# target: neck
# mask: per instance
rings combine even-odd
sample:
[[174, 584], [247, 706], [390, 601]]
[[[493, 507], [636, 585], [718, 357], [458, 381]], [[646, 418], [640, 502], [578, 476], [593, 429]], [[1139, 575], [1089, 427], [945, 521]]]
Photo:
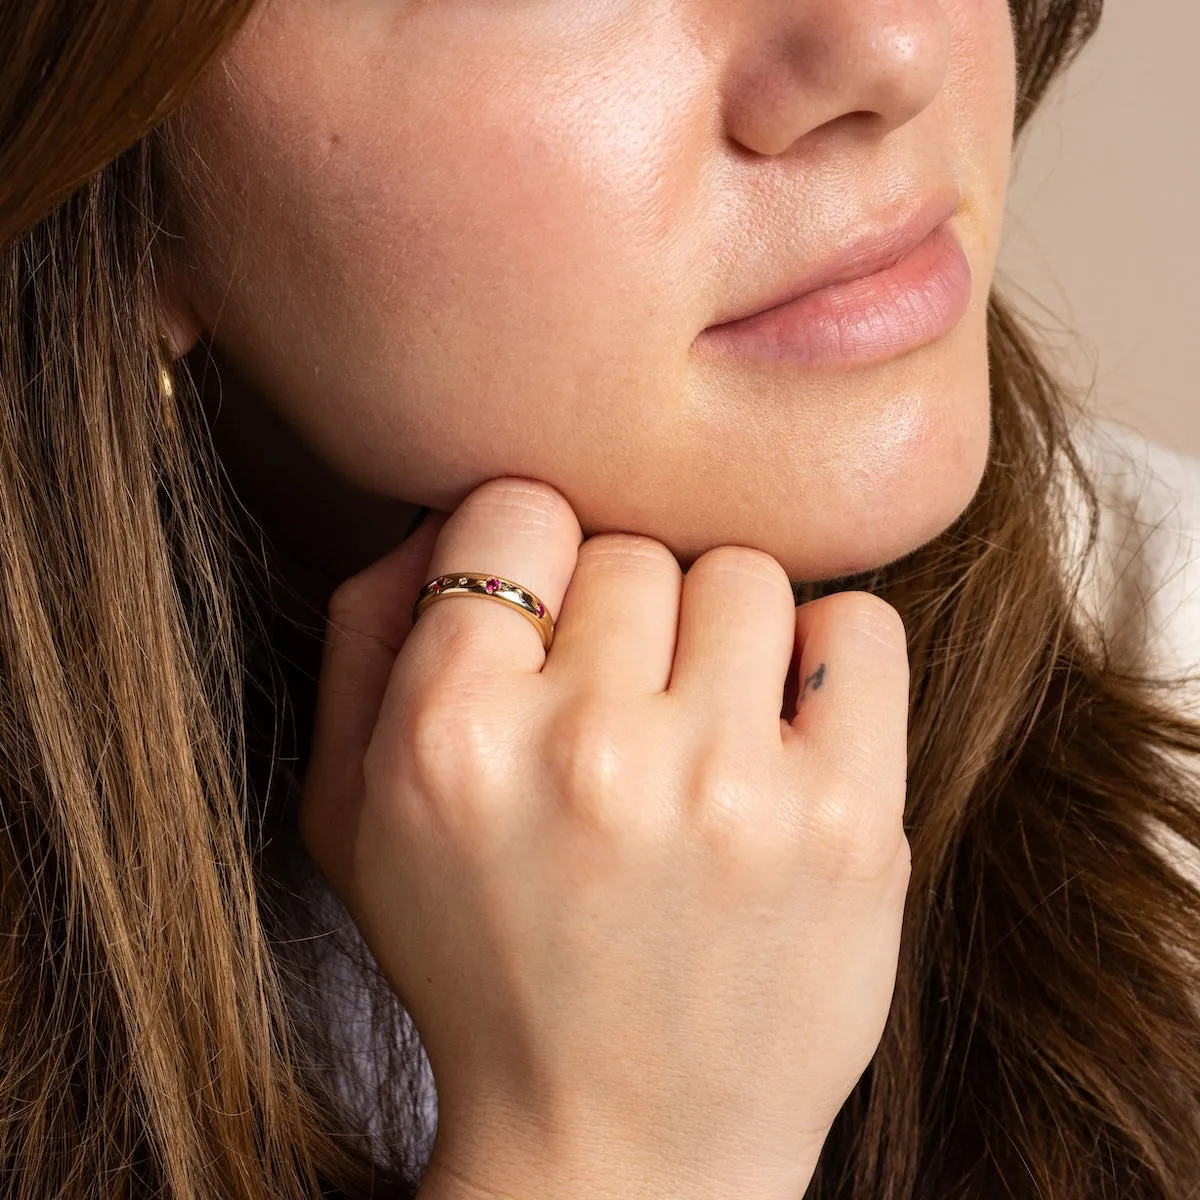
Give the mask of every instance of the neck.
[[[247, 630], [247, 669], [251, 676], [282, 673], [296, 724], [298, 773], [303, 774], [314, 711], [328, 601], [338, 585], [388, 553], [407, 536], [427, 511], [420, 506], [371, 493], [346, 480], [297, 434], [275, 407], [226, 360], [202, 345], [193, 353], [189, 366], [200, 385], [201, 401], [217, 453], [227, 477], [223, 490], [232, 493], [230, 513], [257, 567], [249, 573], [255, 624], [261, 619], [266, 641]], [[265, 689], [269, 680], [254, 680]]]
[[202, 383], [201, 398], [218, 453], [238, 501], [263, 531], [285, 583], [323, 614], [331, 593], [341, 582], [381, 558], [404, 539], [423, 510], [419, 505], [368, 492], [346, 479], [294, 430], [277, 409], [230, 362], [203, 346], [194, 353], [193, 373]]

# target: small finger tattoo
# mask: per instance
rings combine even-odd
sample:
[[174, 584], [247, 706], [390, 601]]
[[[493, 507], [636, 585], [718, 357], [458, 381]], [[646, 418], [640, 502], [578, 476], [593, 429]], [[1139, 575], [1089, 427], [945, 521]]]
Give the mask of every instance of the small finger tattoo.
[[799, 698], [798, 703], [804, 699], [810, 689], [814, 691], [818, 690], [822, 687], [825, 680], [826, 670], [826, 663], [821, 663], [815, 671], [810, 674], [804, 679]]

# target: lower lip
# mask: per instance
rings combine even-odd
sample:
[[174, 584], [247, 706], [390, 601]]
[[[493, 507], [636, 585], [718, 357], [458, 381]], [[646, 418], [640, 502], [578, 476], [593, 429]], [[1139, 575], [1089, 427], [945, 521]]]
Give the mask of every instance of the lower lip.
[[957, 325], [968, 307], [972, 290], [972, 274], [961, 245], [947, 223], [942, 224], [896, 264], [875, 274], [817, 290], [788, 303], [747, 318], [707, 328], [699, 336], [697, 344], [718, 355], [815, 366], [886, 361], [943, 337]]

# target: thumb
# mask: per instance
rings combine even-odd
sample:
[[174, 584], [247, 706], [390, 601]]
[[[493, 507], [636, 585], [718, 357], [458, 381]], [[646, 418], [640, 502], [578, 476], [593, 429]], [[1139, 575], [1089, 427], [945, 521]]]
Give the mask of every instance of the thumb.
[[315, 710], [312, 743], [298, 814], [299, 833], [307, 850], [344, 902], [353, 872], [353, 850], [363, 791], [362, 762], [375, 726], [394, 663], [412, 627], [411, 612], [448, 513], [431, 513], [417, 530], [391, 552], [341, 584], [330, 598]]

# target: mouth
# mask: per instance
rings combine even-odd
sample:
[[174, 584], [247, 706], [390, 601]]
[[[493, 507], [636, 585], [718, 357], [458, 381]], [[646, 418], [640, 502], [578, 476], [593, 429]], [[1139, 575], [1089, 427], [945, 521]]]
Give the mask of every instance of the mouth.
[[861, 364], [885, 361], [944, 337], [957, 325], [968, 308], [972, 292], [972, 270], [941, 200], [884, 236], [861, 241], [789, 289], [783, 298], [705, 328], [696, 340], [696, 348], [709, 355], [809, 366]]

